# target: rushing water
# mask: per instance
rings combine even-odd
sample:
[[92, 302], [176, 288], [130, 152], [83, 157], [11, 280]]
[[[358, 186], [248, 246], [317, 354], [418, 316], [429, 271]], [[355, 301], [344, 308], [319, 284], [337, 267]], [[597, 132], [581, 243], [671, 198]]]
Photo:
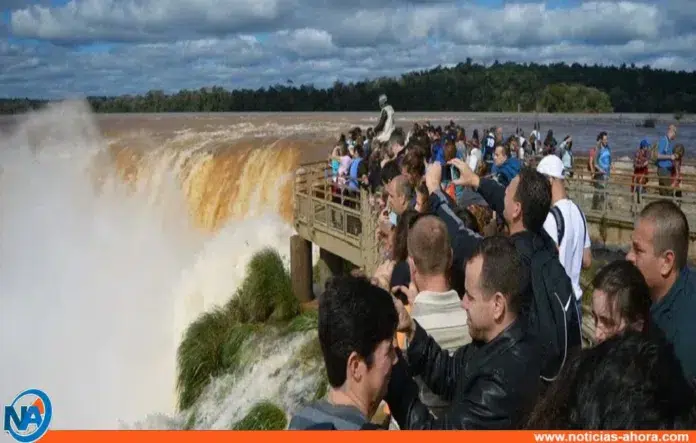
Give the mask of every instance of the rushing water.
[[[174, 414], [175, 352], [185, 326], [204, 311], [222, 303], [232, 295], [243, 278], [246, 264], [253, 253], [268, 245], [287, 255], [292, 229], [289, 224], [290, 175], [299, 158], [291, 145], [253, 150], [251, 145], [214, 153], [203, 140], [222, 136], [199, 137], [188, 134], [174, 135], [169, 142], [143, 149], [146, 135], [140, 134], [140, 147], [126, 149], [103, 141], [91, 114], [83, 106], [67, 105], [32, 116], [0, 144], [0, 326], [3, 363], [0, 367], [0, 398], [9, 399], [25, 388], [38, 387], [50, 393], [54, 406], [54, 428], [112, 428], [143, 419], [150, 414]], [[289, 359], [293, 348], [285, 346], [276, 350], [276, 359]]]
[[[239, 286], [252, 253], [269, 245], [287, 257], [292, 230], [292, 171], [303, 161], [325, 158], [333, 139], [353, 125], [375, 125], [376, 113], [338, 114], [92, 115], [82, 103], [65, 103], [37, 114], [0, 120], [0, 251], [0, 353], [0, 398], [7, 402], [21, 390], [34, 386], [50, 392], [54, 405], [54, 428], [182, 427], [187, 417], [174, 411], [176, 348], [187, 325], [203, 312], [226, 301]], [[242, 373], [217, 378], [197, 403], [196, 428], [225, 428], [240, 418], [257, 399], [270, 398], [290, 412], [316, 383], [316, 364], [299, 372], [291, 363], [298, 348], [309, 339], [310, 333], [258, 344], [270, 357], [251, 361]], [[543, 131], [553, 126], [559, 139], [566, 133], [574, 135], [578, 148], [591, 145], [597, 132], [607, 130], [617, 153], [630, 152], [640, 136], [660, 133], [666, 119], [653, 131], [634, 127], [646, 116], [539, 116]], [[406, 126], [415, 120], [445, 123], [451, 119], [469, 129], [501, 124], [508, 133], [518, 124], [517, 114], [440, 114], [412, 113], [398, 115], [398, 124]], [[696, 139], [694, 123], [681, 124], [679, 139], [692, 147]], [[536, 117], [522, 114], [518, 121], [528, 134]]]

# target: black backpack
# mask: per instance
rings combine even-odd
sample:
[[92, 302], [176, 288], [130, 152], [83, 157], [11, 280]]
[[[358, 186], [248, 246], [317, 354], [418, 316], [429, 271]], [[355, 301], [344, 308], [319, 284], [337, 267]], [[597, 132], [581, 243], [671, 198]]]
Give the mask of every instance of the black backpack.
[[[548, 382], [553, 381], [558, 375], [566, 361], [569, 353], [576, 349], [581, 347], [581, 329], [579, 321], [579, 315], [574, 292], [570, 279], [560, 262], [556, 252], [546, 247], [536, 248], [531, 257], [531, 277], [532, 295], [530, 317], [531, 325], [542, 346], [543, 356], [541, 378]], [[541, 241], [538, 237], [534, 243]]]

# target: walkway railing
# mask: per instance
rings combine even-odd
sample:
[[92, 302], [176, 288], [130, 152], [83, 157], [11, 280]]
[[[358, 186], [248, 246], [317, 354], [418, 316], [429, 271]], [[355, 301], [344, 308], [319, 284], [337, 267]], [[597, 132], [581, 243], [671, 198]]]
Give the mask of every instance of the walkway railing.
[[[378, 217], [378, 208], [370, 203], [370, 195], [364, 190], [359, 192], [341, 191], [331, 179], [331, 171], [325, 161], [302, 165], [297, 171], [295, 177], [294, 208], [294, 225], [299, 234], [322, 248], [342, 257], [363, 269], [368, 273], [373, 271], [380, 262], [379, 246], [376, 236]], [[565, 181], [569, 195], [582, 209], [590, 222], [617, 224], [630, 227], [643, 207], [651, 201], [666, 198], [673, 198], [686, 214], [691, 227], [696, 227], [696, 192], [684, 192], [680, 198], [675, 198], [671, 188], [661, 188], [653, 176], [640, 193], [630, 187], [632, 174], [612, 173], [608, 181], [601, 182], [601, 186], [586, 173], [580, 172]], [[671, 195], [659, 195], [660, 190], [669, 190]], [[696, 230], [692, 230], [691, 238], [696, 240]], [[696, 185], [696, 174], [693, 179]]]
[[303, 165], [296, 173], [295, 178], [294, 225], [299, 234], [321, 247], [348, 260], [363, 269], [368, 275], [375, 270], [380, 261], [378, 243], [376, 237], [378, 215], [377, 210], [370, 202], [369, 193], [365, 191], [353, 192], [336, 187], [330, 177], [330, 170], [325, 161]]

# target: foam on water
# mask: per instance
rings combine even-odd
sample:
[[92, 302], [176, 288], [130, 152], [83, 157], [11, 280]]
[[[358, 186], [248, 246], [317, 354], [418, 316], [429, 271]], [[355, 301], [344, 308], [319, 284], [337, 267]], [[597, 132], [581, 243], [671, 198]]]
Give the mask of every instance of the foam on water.
[[198, 405], [197, 418], [194, 429], [228, 429], [247, 414], [254, 404], [262, 400], [271, 400], [286, 411], [292, 411], [297, 407], [300, 399], [316, 388], [317, 380], [317, 362], [304, 362], [311, 367], [305, 367], [303, 371], [299, 371], [297, 366], [291, 364], [293, 357], [298, 354], [299, 348], [314, 336], [316, 336], [316, 331], [296, 336], [290, 340], [281, 343], [277, 341], [258, 344], [260, 354], [270, 356], [266, 359], [251, 362], [241, 374], [227, 375], [214, 380], [202, 397]]
[[[244, 210], [253, 216], [221, 219], [212, 231], [195, 226], [191, 202], [192, 184], [185, 186], [188, 175], [197, 173], [189, 160], [196, 150], [168, 157], [163, 153], [132, 181], [124, 181], [116, 169], [100, 171], [100, 185], [95, 187], [94, 160], [109, 153], [106, 141], [101, 139], [92, 116], [84, 104], [62, 104], [30, 117], [8, 138], [0, 141], [0, 351], [4, 362], [0, 367], [0, 399], [6, 403], [25, 388], [41, 388], [52, 398], [54, 409], [53, 428], [116, 428], [157, 413], [149, 427], [173, 427], [180, 417], [174, 414], [176, 347], [187, 324], [202, 312], [229, 299], [243, 279], [246, 263], [254, 252], [268, 245], [287, 255], [291, 226], [277, 214], [280, 202], [252, 193], [244, 196], [235, 191], [235, 201], [246, 199]], [[259, 362], [253, 370], [262, 375], [290, 357], [295, 342], [279, 347], [271, 363]], [[289, 177], [274, 172], [269, 186], [279, 190]], [[244, 405], [257, 399], [239, 399], [258, 392], [241, 390], [229, 402], [240, 400]], [[270, 396], [286, 380], [264, 380]], [[226, 405], [226, 412], [236, 408]]]

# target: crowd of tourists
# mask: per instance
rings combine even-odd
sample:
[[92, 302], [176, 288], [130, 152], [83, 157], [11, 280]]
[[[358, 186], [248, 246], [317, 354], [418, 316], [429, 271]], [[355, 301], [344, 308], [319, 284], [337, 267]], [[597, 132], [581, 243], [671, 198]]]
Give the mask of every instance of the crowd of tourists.
[[[527, 139], [520, 130], [505, 139], [501, 127], [471, 134], [452, 122], [443, 128], [417, 123], [407, 134], [395, 127], [386, 141], [376, 140], [375, 131], [356, 128], [338, 141], [329, 158], [335, 197], [368, 189], [374, 204], [380, 206], [379, 236], [384, 260], [372, 276], [351, 275], [331, 278], [319, 298], [319, 336], [330, 387], [327, 398], [304, 407], [292, 417], [291, 429], [696, 429], [696, 277], [688, 264], [689, 227], [686, 216], [675, 202], [666, 198], [646, 205], [637, 218], [626, 257], [603, 266], [592, 280], [591, 308], [583, 315], [580, 272], [592, 264], [591, 242], [584, 212], [569, 198], [564, 184], [573, 169], [572, 136], [557, 143], [551, 130], [543, 140], [536, 126]], [[673, 126], [659, 143], [659, 179], [672, 175], [677, 154], [671, 145], [677, 130]], [[609, 175], [612, 161], [606, 134], [601, 133], [591, 162], [597, 174]], [[581, 333], [583, 318], [594, 326], [593, 345], [583, 348]], [[523, 160], [533, 156], [541, 158], [530, 166]], [[386, 410], [386, 421], [376, 420]]]

